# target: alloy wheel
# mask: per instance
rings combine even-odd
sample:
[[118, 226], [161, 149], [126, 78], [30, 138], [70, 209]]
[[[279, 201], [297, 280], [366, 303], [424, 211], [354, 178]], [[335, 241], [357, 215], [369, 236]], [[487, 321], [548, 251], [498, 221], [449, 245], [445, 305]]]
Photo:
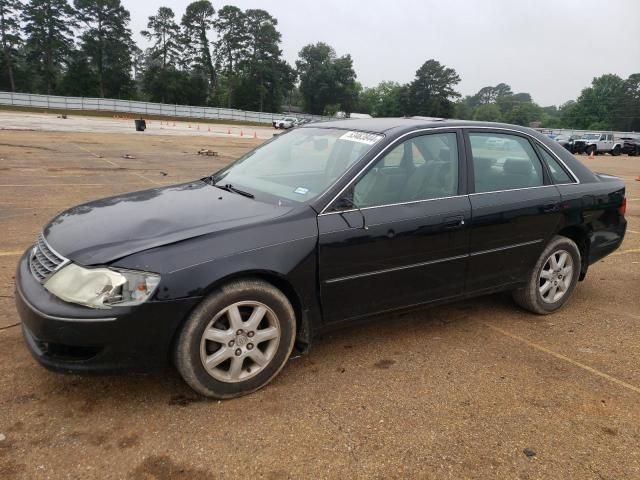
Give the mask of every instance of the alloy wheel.
[[275, 313], [266, 305], [257, 301], [242, 301], [230, 305], [222, 310], [209, 322], [202, 335], [200, 346], [200, 357], [205, 370], [213, 377], [221, 382], [234, 383], [244, 381], [256, 375], [269, 365], [277, 351], [281, 335], [280, 323]]
[[540, 271], [539, 280], [539, 290], [542, 300], [547, 303], [555, 303], [562, 299], [569, 289], [571, 285], [573, 277], [573, 260], [571, 255], [565, 250], [558, 250], [550, 255]]

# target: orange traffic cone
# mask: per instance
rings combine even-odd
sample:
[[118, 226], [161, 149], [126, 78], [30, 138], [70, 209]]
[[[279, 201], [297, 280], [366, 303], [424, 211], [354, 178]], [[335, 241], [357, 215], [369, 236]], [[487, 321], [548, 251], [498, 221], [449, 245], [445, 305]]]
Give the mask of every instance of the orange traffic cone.
[[208, 128], [208, 132], [211, 132], [211, 128], [210, 125]]
[[241, 128], [240, 136], [243, 137], [243, 131]]
[[228, 129], [227, 134], [230, 135], [231, 133], [230, 129]]
[[591, 153], [589, 154], [589, 158], [593, 158], [595, 157], [595, 153], [594, 150], [591, 150]]
[[257, 138], [257, 133], [255, 130], [254, 133], [253, 137], [254, 139]]

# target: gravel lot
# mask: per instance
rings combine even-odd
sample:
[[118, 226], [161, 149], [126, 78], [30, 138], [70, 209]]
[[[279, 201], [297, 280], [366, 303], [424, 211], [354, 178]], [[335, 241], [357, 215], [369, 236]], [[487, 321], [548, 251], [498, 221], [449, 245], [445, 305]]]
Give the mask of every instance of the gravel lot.
[[[187, 129], [160, 132], [156, 121], [145, 134], [119, 130], [122, 121], [107, 119], [62, 120], [51, 117], [0, 112], [0, 467], [0, 479], [77, 478], [191, 479], [210, 478], [471, 478], [640, 479], [640, 181], [640, 158], [601, 156], [581, 159], [595, 170], [623, 176], [627, 184], [629, 232], [620, 250], [591, 268], [568, 307], [553, 316], [539, 317], [517, 309], [507, 295], [496, 295], [398, 316], [390, 316], [320, 337], [309, 355], [291, 361], [269, 387], [249, 396], [224, 402], [202, 400], [188, 389], [173, 370], [150, 376], [86, 377], [49, 373], [37, 365], [24, 347], [13, 302], [13, 272], [20, 253], [29, 246], [45, 222], [57, 212], [78, 203], [113, 194], [183, 181], [208, 174], [261, 141], [244, 132], [244, 137]], [[200, 148], [217, 150], [219, 157], [197, 156]], [[264, 128], [266, 139], [274, 131]]]
[[[77, 133], [120, 133], [136, 135], [141, 133], [136, 132], [132, 114], [123, 119], [124, 113], [115, 118], [110, 116], [98, 117], [84, 116], [71, 112], [65, 120], [54, 114], [22, 113], [0, 109], [0, 129], [32, 131], [51, 131]], [[261, 126], [218, 123], [203, 123], [183, 121], [175, 121], [147, 120], [144, 136], [208, 136], [269, 139], [277, 131], [268, 125]]]

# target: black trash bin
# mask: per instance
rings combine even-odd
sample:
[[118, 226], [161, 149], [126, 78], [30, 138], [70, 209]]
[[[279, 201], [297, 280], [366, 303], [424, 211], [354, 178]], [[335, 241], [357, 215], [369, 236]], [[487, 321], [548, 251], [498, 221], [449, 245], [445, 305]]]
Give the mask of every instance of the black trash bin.
[[146, 127], [146, 121], [143, 119], [136, 119], [135, 121], [135, 125], [136, 131], [145, 131]]

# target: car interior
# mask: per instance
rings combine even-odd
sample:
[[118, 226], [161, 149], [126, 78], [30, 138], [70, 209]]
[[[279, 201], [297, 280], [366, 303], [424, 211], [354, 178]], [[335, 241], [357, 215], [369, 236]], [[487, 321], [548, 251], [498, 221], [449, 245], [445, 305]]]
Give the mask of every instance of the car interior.
[[[519, 137], [508, 135], [478, 134], [470, 134], [474, 171], [475, 192], [478, 193], [539, 186], [544, 184], [542, 165], [536, 155], [528, 141]], [[488, 143], [499, 136], [503, 143], [501, 149], [487, 148]]]
[[406, 141], [394, 149], [381, 160], [358, 181], [354, 189], [354, 202], [360, 207], [375, 206], [445, 197], [457, 194], [458, 174], [458, 156], [455, 134], [447, 133], [417, 137]]

